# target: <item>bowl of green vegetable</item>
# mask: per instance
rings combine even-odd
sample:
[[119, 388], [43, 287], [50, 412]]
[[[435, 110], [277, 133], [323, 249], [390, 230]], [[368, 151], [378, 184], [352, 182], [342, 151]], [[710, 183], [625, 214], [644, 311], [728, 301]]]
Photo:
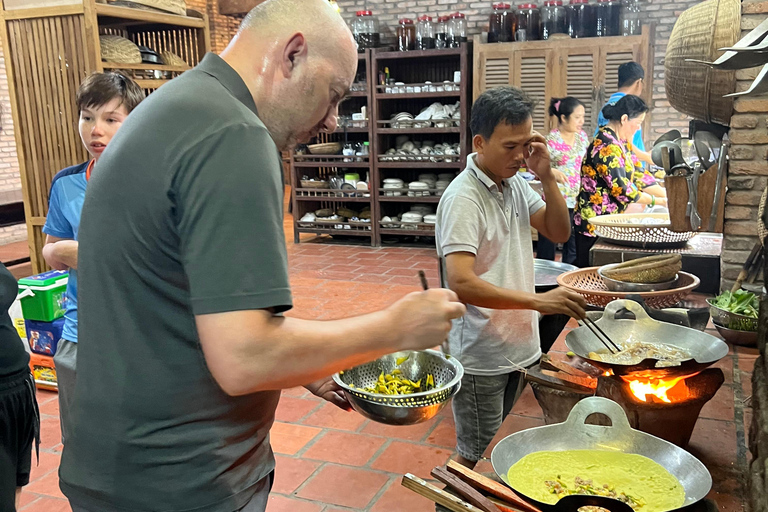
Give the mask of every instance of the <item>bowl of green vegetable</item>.
[[726, 291], [713, 299], [706, 299], [710, 307], [710, 312], [714, 323], [732, 330], [753, 332], [758, 330], [759, 299], [756, 295], [745, 290], [740, 289], [733, 293]]

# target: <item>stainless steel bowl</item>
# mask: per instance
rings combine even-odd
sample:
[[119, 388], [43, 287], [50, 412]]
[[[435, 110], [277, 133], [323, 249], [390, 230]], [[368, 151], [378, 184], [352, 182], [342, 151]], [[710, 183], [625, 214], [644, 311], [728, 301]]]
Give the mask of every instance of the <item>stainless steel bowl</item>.
[[714, 324], [718, 332], [723, 338], [727, 342], [737, 345], [746, 346], [757, 346], [758, 335], [757, 331], [749, 331], [733, 330], [715, 323]]
[[[464, 371], [462, 365], [454, 358], [433, 350], [425, 351], [406, 351], [390, 354], [371, 362], [334, 375], [333, 379], [344, 391], [352, 407], [363, 416], [378, 422], [393, 425], [413, 425], [433, 418], [459, 390]], [[433, 376], [435, 387], [429, 391], [404, 395], [388, 395], [365, 392], [363, 388], [372, 387], [382, 373], [389, 374], [397, 367], [405, 378], [415, 381], [426, 378], [429, 373]], [[406, 357], [405, 361], [398, 365], [397, 360]]]
[[603, 275], [603, 269], [608, 270], [620, 264], [609, 264], [598, 268], [597, 272], [610, 292], [611, 291], [628, 292], [648, 292], [666, 290], [675, 288], [679, 278], [676, 274], [675, 279], [659, 283], [634, 283], [615, 280], [607, 277]]
[[733, 313], [717, 306], [713, 304], [712, 299], [706, 299], [710, 307], [710, 312], [713, 322], [714, 323], [732, 330], [749, 331], [758, 331], [758, 319], [739, 314]]

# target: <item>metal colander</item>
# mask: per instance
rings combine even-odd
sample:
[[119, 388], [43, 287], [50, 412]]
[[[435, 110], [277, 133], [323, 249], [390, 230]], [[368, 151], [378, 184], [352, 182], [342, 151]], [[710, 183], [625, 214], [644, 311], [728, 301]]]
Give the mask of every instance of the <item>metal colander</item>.
[[[372, 420], [387, 424], [406, 425], [418, 423], [434, 417], [450, 398], [458, 392], [464, 371], [462, 366], [456, 359], [433, 350], [425, 351], [406, 351], [390, 354], [371, 362], [340, 373], [333, 376], [334, 381], [344, 390], [350, 403], [356, 411]], [[388, 374], [399, 368], [403, 377], [413, 381], [424, 380], [430, 373], [433, 377], [435, 386], [432, 390], [405, 395], [387, 395], [364, 392], [362, 388], [374, 386], [382, 372]], [[397, 366], [397, 359], [409, 358]]]

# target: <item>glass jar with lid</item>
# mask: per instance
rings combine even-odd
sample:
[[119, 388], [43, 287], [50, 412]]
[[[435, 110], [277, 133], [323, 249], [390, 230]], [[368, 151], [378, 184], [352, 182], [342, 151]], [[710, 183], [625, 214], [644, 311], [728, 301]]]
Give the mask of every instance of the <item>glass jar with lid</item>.
[[493, 10], [489, 18], [488, 43], [501, 42], [510, 42], [514, 41], [514, 22], [515, 18], [514, 14], [511, 10], [510, 4], [502, 3], [494, 3]]
[[567, 24], [568, 34], [573, 38], [595, 37], [595, 18], [593, 6], [588, 3], [588, 0], [570, 0], [569, 4], [566, 8], [567, 18]]
[[367, 9], [362, 11], [357, 11], [355, 20], [353, 20], [352, 27], [353, 34], [358, 46], [358, 51], [362, 51], [368, 48], [377, 48], [380, 44], [380, 39], [379, 22], [378, 18], [374, 16], [372, 12]]
[[447, 41], [447, 46], [453, 48], [458, 48], [463, 43], [467, 43], [467, 24], [465, 15], [463, 13], [457, 12], [450, 15], [450, 19], [448, 24]]
[[567, 34], [567, 29], [566, 10], [563, 6], [562, 0], [547, 0], [541, 10], [541, 33], [542, 39], [547, 40], [551, 36], [555, 34]]
[[447, 28], [449, 20], [449, 16], [439, 16], [436, 23], [435, 27], [435, 31], [436, 49], [443, 49], [447, 47]]
[[415, 49], [416, 37], [416, 30], [412, 19], [405, 18], [400, 20], [397, 28], [398, 50], [401, 51], [410, 51]]
[[436, 46], [434, 26], [431, 16], [424, 15], [418, 18], [418, 22], [416, 28], [416, 49], [421, 50], [426, 50], [435, 49]]
[[599, 0], [595, 7], [596, 31], [596, 37], [617, 36], [621, 34], [621, 0]]
[[518, 5], [515, 16], [516, 24], [515, 41], [531, 41], [540, 39], [540, 12], [536, 4], [528, 3]]
[[641, 34], [640, 11], [640, 0], [622, 0], [621, 21], [621, 34], [625, 36]]

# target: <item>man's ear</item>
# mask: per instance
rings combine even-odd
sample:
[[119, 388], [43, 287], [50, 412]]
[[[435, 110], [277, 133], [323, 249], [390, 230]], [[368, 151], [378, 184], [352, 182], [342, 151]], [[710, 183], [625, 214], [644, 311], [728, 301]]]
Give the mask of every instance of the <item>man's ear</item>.
[[289, 78], [293, 72], [298, 62], [302, 60], [305, 60], [308, 52], [306, 39], [304, 35], [299, 32], [290, 37], [285, 46], [281, 58], [281, 69], [284, 77]]
[[482, 154], [483, 154], [483, 152], [485, 140], [482, 136], [478, 134], [473, 137], [473, 143], [474, 149], [477, 153]]

